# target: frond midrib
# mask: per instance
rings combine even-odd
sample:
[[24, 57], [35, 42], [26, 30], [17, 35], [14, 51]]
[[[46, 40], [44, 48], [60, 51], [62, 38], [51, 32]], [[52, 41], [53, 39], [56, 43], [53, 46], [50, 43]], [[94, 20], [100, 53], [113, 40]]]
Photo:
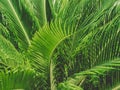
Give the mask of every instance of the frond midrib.
[[26, 32], [24, 27], [21, 21], [14, 8], [10, 0], [7, 0], [10, 6], [13, 11], [13, 12], [16, 17], [17, 21], [18, 21], [21, 28], [25, 36], [29, 46], [31, 44], [28, 34], [27, 36], [27, 32]]

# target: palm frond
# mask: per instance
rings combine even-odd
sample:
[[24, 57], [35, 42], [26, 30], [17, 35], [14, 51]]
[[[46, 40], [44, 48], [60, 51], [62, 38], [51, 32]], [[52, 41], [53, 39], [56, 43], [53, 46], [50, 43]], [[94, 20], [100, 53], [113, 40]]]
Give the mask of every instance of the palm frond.
[[[73, 45], [76, 51], [74, 52], [74, 49], [71, 49], [72, 48], [71, 47], [66, 45], [67, 48], [70, 47], [69, 50], [73, 50], [71, 51], [65, 52], [62, 49], [61, 53], [64, 52], [64, 53], [63, 54], [59, 54], [60, 57], [65, 64], [59, 66], [64, 68], [67, 62], [67, 66], [69, 66], [69, 64], [67, 60], [71, 60], [70, 61], [71, 64], [73, 58], [73, 70], [68, 70], [71, 68], [69, 67], [68, 67], [66, 72], [69, 74], [66, 76], [70, 76], [74, 73], [81, 71], [81, 72], [93, 67], [102, 64], [100, 63], [105, 63], [112, 59], [120, 57], [120, 52], [119, 54], [120, 49], [119, 44], [120, 44], [120, 40], [118, 39], [120, 35], [119, 21], [120, 17], [119, 10], [119, 4], [116, 4], [120, 1], [119, 0], [117, 1], [112, 1], [107, 5], [105, 5], [106, 3], [102, 1], [104, 7], [99, 8], [98, 13], [97, 11], [93, 12], [82, 21], [78, 28], [80, 29], [78, 35], [73, 39], [75, 44]], [[81, 80], [81, 82], [85, 80], [84, 79], [85, 77], [83, 75], [83, 79], [78, 78]], [[74, 53], [70, 54], [65, 54], [69, 52], [72, 52]], [[83, 89], [87, 90], [89, 86], [88, 84], [88, 87], [87, 87]], [[69, 55], [71, 56], [66, 56], [66, 59], [64, 55]], [[94, 90], [92, 88], [92, 86], [90, 90]], [[92, 77], [99, 78], [95, 76], [94, 76]], [[74, 58], [74, 55], [78, 55], [76, 56]], [[76, 45], [78, 42], [78, 46]], [[92, 3], [92, 1], [89, 2]], [[79, 19], [82, 20], [82, 19], [83, 18]], [[66, 60], [66, 61], [64, 60], [65, 58]], [[105, 75], [103, 73], [101, 74]], [[67, 83], [66, 81], [65, 85]], [[104, 73], [104, 70], [102, 70], [103, 71]], [[97, 89], [100, 90], [102, 89]], [[89, 11], [88, 13], [90, 13]], [[108, 69], [110, 69], [109, 67]], [[87, 81], [86, 79], [85, 81]], [[114, 82], [116, 82], [115, 80]], [[93, 63], [94, 62], [96, 63]], [[89, 83], [90, 85], [90, 82]]]
[[[61, 42], [65, 39], [70, 36], [74, 33], [73, 29], [69, 27], [68, 29], [65, 25], [66, 24], [61, 24], [63, 23], [59, 20], [60, 21], [54, 21], [50, 23], [50, 25], [47, 24], [47, 25], [42, 28], [42, 30], [41, 30], [35, 34], [35, 37], [33, 39], [32, 44], [29, 50], [31, 63], [34, 68], [38, 71], [46, 74], [51, 76], [47, 76], [50, 77], [50, 83], [53, 84], [51, 83], [55, 80], [52, 80], [53, 74], [54, 61], [51, 60], [51, 57], [55, 49], [58, 45]], [[62, 26], [63, 25], [65, 26]]]
[[15, 69], [17, 70], [13, 70], [9, 72], [4, 73], [6, 72], [0, 72], [0, 78], [1, 76], [0, 85], [0, 90], [15, 90], [19, 89], [24, 90], [34, 90], [35, 89], [34, 86], [35, 88], [34, 83], [34, 78], [35, 74], [34, 70], [28, 69]]
[[[93, 78], [96, 79], [96, 84], [98, 79], [99, 81], [100, 76], [103, 75], [104, 77], [104, 75], [112, 70], [116, 70], [114, 69], [119, 70], [120, 63], [120, 59], [118, 58], [119, 59], [115, 59], [108, 61], [110, 62], [107, 62], [98, 66], [96, 66], [85, 71], [83, 71], [79, 73], [74, 74], [74, 76], [70, 78], [68, 78], [68, 80], [63, 83], [61, 83], [65, 85], [65, 83], [70, 84], [76, 85], [77, 86], [81, 86], [79, 87], [83, 86], [81, 85], [84, 84], [87, 79], [90, 79], [90, 76], [92, 81]], [[100, 88], [101, 86], [100, 85], [99, 89], [99, 90], [103, 90], [101, 89]], [[94, 84], [94, 79], [93, 82]], [[107, 81], [106, 83], [108, 83]], [[92, 85], [92, 82], [91, 83]], [[62, 87], [63, 89], [63, 86]]]
[[23, 63], [24, 61], [23, 60], [23, 56], [22, 58], [21, 54], [18, 53], [18, 52], [11, 43], [2, 36], [0, 34], [0, 64], [6, 66], [7, 68], [16, 67]]
[[53, 18], [59, 17], [63, 16], [64, 10], [66, 10], [66, 9], [68, 5], [66, 4], [69, 4], [69, 0], [58, 0], [60, 1], [56, 0], [49, 0], [49, 2], [52, 14]]
[[[33, 0], [35, 1], [31, 0], [30, 0], [31, 2], [31, 3], [33, 6], [34, 12], [37, 17], [39, 20], [40, 25], [42, 26], [46, 24], [47, 24], [47, 20], [46, 9], [46, 0]], [[29, 1], [29, 0], [28, 0], [28, 1]]]
[[[94, 63], [92, 62], [96, 57], [97, 54], [101, 52], [100, 58], [102, 61], [104, 57], [105, 59], [103, 60], [106, 60], [111, 59], [115, 57], [119, 57], [119, 40], [118, 41], [119, 35], [119, 20], [120, 16], [118, 11], [117, 11], [118, 6], [115, 1], [113, 5], [109, 8], [103, 12], [104, 11], [99, 12], [95, 12], [97, 13], [93, 15], [98, 15], [93, 17], [92, 16], [92, 21], [88, 24], [87, 25], [83, 25], [83, 27], [79, 28], [80, 33], [76, 34], [75, 38], [74, 39], [74, 43], [75, 43], [72, 48], [75, 48], [72, 50], [76, 51], [72, 53], [73, 57], [78, 59], [76, 59], [76, 64], [81, 62], [83, 60], [84, 63], [84, 60], [88, 62], [89, 63], [89, 66], [87, 67], [93, 67], [91, 66], [90, 65], [90, 63]], [[104, 54], [101, 51], [104, 46]], [[111, 51], [107, 48], [110, 47], [111, 49], [112, 51]], [[84, 67], [83, 64], [79, 64], [83, 66], [80, 67]], [[113, 50], [113, 49], [111, 47], [114, 47], [114, 53]], [[103, 36], [104, 38], [106, 40], [103, 40]], [[82, 59], [81, 61], [79, 58], [79, 57]], [[95, 61], [99, 61], [101, 60], [97, 60]], [[107, 54], [106, 56], [103, 55]], [[106, 52], [109, 51], [109, 53]], [[117, 56], [115, 54], [116, 52]], [[88, 57], [88, 58], [85, 57], [89, 56]], [[90, 17], [89, 15], [88, 18]], [[110, 38], [111, 36], [111, 40]], [[108, 59], [106, 59], [107, 57]], [[105, 45], [106, 44], [108, 45]], [[74, 56], [75, 54], [75, 57]], [[111, 55], [113, 56], [110, 56]]]
[[49, 25], [45, 25], [47, 26], [43, 27], [43, 29], [36, 33], [34, 38], [33, 39], [32, 44], [30, 48], [30, 55], [32, 55], [35, 59], [36, 54], [40, 59], [50, 59], [52, 55], [52, 54], [59, 43], [61, 42], [66, 38], [72, 35], [74, 32], [72, 28], [73, 27], [66, 28], [64, 24], [64, 27], [62, 28], [61, 24], [62, 26], [60, 19], [59, 21], [51, 22], [51, 24]]
[[0, 0], [0, 90], [22, 89], [27, 90], [105, 90], [118, 89], [120, 81], [120, 19], [120, 0]]
[[[32, 33], [36, 31], [37, 28], [38, 30], [39, 25], [37, 24], [37, 20], [34, 16], [32, 12], [29, 11], [30, 5], [29, 8], [26, 8], [25, 5], [27, 5], [23, 3], [26, 3], [22, 0], [23, 1], [10, 0], [6, 0], [4, 1], [0, 1], [0, 9], [3, 13], [4, 11], [4, 14], [7, 18], [9, 22], [8, 21], [8, 26], [7, 26], [12, 33], [14, 32], [14, 33], [16, 37], [15, 37], [17, 41], [19, 48], [25, 49], [31, 44], [30, 40], [31, 38], [31, 34], [34, 34]], [[25, 20], [26, 16], [29, 19]], [[35, 31], [34, 30], [35, 28]]]
[[[31, 31], [31, 35], [33, 33], [34, 34], [35, 31], [39, 30], [40, 26], [39, 20], [41, 20], [39, 19], [36, 14], [40, 13], [36, 11], [36, 9], [34, 8], [34, 3], [31, 2], [30, 0], [21, 0], [21, 3], [22, 3], [21, 11], [23, 13], [24, 17], [23, 18], [24, 21], [27, 21], [23, 23], [28, 25], [27, 26], [31, 27], [29, 29], [35, 29], [33, 30], [34, 32]], [[25, 18], [26, 20], [24, 20]], [[32, 25], [32, 26], [29, 26]], [[37, 6], [35, 5], [35, 6]], [[38, 4], [38, 3], [37, 3]], [[41, 4], [42, 5], [42, 4]], [[41, 12], [40, 12], [41, 13]], [[27, 19], [26, 18], [27, 18]], [[41, 25], [42, 26], [42, 25]], [[27, 28], [28, 28], [28, 27]], [[30, 34], [30, 33], [29, 34]]]

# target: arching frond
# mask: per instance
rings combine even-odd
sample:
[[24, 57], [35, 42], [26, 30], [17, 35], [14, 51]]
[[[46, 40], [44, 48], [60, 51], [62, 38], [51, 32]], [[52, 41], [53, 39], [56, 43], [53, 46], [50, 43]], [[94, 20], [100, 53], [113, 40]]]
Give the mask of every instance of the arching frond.
[[[59, 19], [58, 21], [54, 21], [50, 23], [50, 25], [47, 24], [47, 25], [43, 27], [40, 31], [36, 33], [34, 38], [33, 39], [32, 44], [29, 50], [31, 63], [36, 70], [40, 72], [42, 72], [49, 75], [50, 79], [50, 81], [51, 85], [53, 81], [52, 79], [53, 75], [52, 77], [54, 70], [53, 72], [54, 65], [54, 61], [51, 60], [51, 57], [54, 51], [58, 44], [68, 37], [72, 35], [74, 32], [72, 27], [70, 28], [71, 27], [67, 28], [65, 25], [66, 24], [62, 24], [62, 23]], [[61, 26], [63, 25], [64, 25], [65, 26]]]
[[[30, 48], [30, 55], [34, 58], [36, 58], [36, 61], [38, 59], [42, 60], [40, 59], [50, 59], [52, 55], [53, 52], [59, 43], [61, 42], [66, 38], [72, 35], [74, 32], [72, 27], [66, 28], [66, 26], [62, 27], [62, 24], [60, 20], [59, 21], [55, 21], [54, 23], [54, 21], [49, 24], [51, 25], [45, 25], [47, 26], [43, 27], [43, 29], [36, 33], [34, 38], [33, 39], [32, 44]], [[38, 57], [35, 57], [36, 56]]]

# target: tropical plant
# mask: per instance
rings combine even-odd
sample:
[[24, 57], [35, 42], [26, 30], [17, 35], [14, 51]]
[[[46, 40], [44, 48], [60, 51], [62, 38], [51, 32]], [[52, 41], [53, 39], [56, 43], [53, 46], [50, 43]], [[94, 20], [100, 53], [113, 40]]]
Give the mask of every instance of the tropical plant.
[[120, 88], [120, 0], [0, 0], [0, 90], [19, 90], [17, 89], [26, 90], [119, 90]]

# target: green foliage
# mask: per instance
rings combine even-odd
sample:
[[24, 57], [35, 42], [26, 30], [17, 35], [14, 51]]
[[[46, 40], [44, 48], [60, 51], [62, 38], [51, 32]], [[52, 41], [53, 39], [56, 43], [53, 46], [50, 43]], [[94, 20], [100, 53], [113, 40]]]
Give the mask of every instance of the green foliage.
[[[0, 34], [0, 64], [6, 66], [7, 68], [16, 67], [23, 63], [24, 62], [23, 59], [22, 55], [20, 55], [18, 51], [15, 49], [13, 45], [2, 36]], [[4, 66], [0, 67], [3, 68], [3, 67]]]
[[0, 90], [15, 90], [19, 89], [26, 90], [34, 90], [33, 86], [34, 84], [33, 80], [34, 82], [34, 77], [35, 73], [34, 70], [27, 69], [23, 70], [25, 69], [20, 69], [19, 67], [19, 69], [8, 72], [7, 73], [1, 72], [0, 75], [2, 79], [0, 81], [1, 81], [0, 84]]
[[0, 0], [0, 90], [14, 90], [18, 89], [27, 90], [118, 90], [120, 87], [119, 85], [120, 81], [120, 0]]

